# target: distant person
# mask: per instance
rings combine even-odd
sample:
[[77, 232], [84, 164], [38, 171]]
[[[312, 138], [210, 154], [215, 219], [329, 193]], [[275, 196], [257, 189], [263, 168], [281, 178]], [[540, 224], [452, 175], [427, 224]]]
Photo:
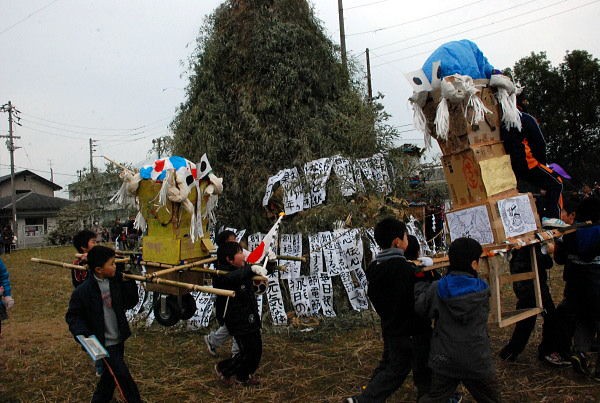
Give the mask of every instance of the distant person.
[[[93, 231], [85, 229], [78, 232], [73, 238], [73, 244], [79, 255], [72, 264], [79, 265], [83, 265], [87, 264], [87, 254], [97, 243], [97, 234]], [[87, 271], [72, 269], [71, 272], [71, 277], [73, 286], [76, 287], [83, 283], [87, 277], [88, 273]]]
[[383, 340], [383, 352], [381, 360], [361, 394], [345, 399], [347, 403], [364, 402], [383, 402], [402, 386], [408, 374], [412, 371], [418, 398], [430, 390], [431, 372], [427, 365], [431, 332], [430, 320], [417, 316], [414, 309], [415, 266], [405, 258], [404, 252], [408, 246], [408, 236], [405, 223], [393, 218], [386, 218], [377, 223], [374, 230], [375, 239], [381, 251], [369, 265], [366, 271], [368, 283], [368, 296], [381, 320], [381, 325]]
[[11, 252], [11, 249], [14, 242], [14, 234], [11, 226], [10, 225], [6, 225], [3, 230], [2, 232], [2, 236], [4, 245], [4, 252], [8, 254], [12, 253]]
[[9, 278], [9, 274], [4, 262], [0, 259], [0, 336], [1, 334], [1, 324], [2, 320], [8, 319], [8, 312], [14, 305], [14, 300], [12, 296], [12, 291]]
[[478, 242], [469, 238], [459, 238], [452, 242], [449, 248], [450, 265], [446, 276], [430, 284], [424, 282], [415, 284], [415, 310], [420, 314], [434, 321], [434, 325], [428, 364], [433, 372], [430, 391], [419, 399], [419, 403], [437, 402], [444, 403], [453, 397], [457, 387], [461, 381], [477, 402], [500, 402], [501, 398], [494, 367], [487, 325], [489, 313], [489, 299], [491, 294], [488, 285], [478, 277], [479, 260], [483, 250]]
[[90, 402], [108, 402], [112, 401], [115, 385], [128, 403], [141, 402], [139, 391], [124, 360], [124, 343], [131, 334], [125, 311], [134, 307], [138, 301], [138, 292], [136, 282], [124, 280], [122, 272], [116, 270], [114, 250], [105, 246], [97, 245], [90, 250], [87, 255], [89, 273], [85, 281], [73, 290], [65, 318], [70, 331], [75, 338], [79, 335], [88, 337], [94, 334], [110, 355], [102, 360], [107, 370], [103, 371]]

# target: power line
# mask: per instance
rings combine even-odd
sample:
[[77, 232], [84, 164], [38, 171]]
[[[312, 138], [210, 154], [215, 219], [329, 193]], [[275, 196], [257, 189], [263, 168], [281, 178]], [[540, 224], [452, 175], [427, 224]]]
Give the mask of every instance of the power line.
[[[485, 37], [494, 35], [510, 30], [521, 27], [552, 18], [556, 16], [564, 14], [568, 12], [576, 10], [599, 2], [600, 0], [595, 0], [590, 2], [574, 7], [555, 13], [550, 15], [514, 25], [509, 27], [492, 32], [473, 37], [472, 39], [479, 39]], [[404, 57], [391, 60], [381, 63], [377, 65], [373, 66], [373, 68], [382, 66], [387, 64], [396, 62], [431, 53], [432, 49], [422, 52], [421, 52]], [[466, 32], [469, 30], [457, 33], [452, 36]], [[439, 38], [435, 41], [446, 38], [448, 38], [446, 37]]]
[[374, 33], [386, 30], [413, 23], [422, 21], [438, 16], [474, 5], [474, 4], [482, 2], [484, 0], [479, 0], [451, 9], [447, 10], [434, 14], [401, 23], [372, 30], [354, 33], [347, 34], [346, 36], [354, 36], [366, 34], [370, 33]]
[[353, 9], [365, 7], [382, 3], [390, 1], [391, 0], [380, 0], [378, 1], [377, 1], [360, 5], [353, 6], [349, 7], [346, 7], [345, 10], [351, 10]]
[[55, 3], [60, 0], [54, 0], [48, 4], [32, 12], [28, 15], [22, 19], [16, 22], [10, 26], [1, 31], [0, 30], [0, 35], [1, 35], [7, 32], [16, 26], [32, 17], [34, 15], [44, 10], [49, 7]]
[[[29, 170], [33, 172], [48, 173], [49, 175], [52, 171], [45, 171], [43, 170], [26, 167], [20, 166], [15, 165], [16, 168]], [[61, 173], [59, 172], [53, 171], [54, 175], [69, 176], [75, 177], [78, 175], [74, 174]], [[0, 164], [0, 166], [6, 167], [10, 167], [10, 165], [8, 164]]]
[[121, 129], [117, 128], [100, 128], [76, 125], [47, 119], [27, 113], [23, 113], [24, 116], [39, 120], [57, 125], [62, 126], [73, 128], [86, 130], [101, 131], [111, 131], [126, 132], [135, 131], [150, 127], [156, 125], [156, 124], [169, 119], [173, 117], [171, 115], [161, 118], [146, 124], [144, 124], [134, 128], [125, 128]]
[[83, 132], [80, 130], [73, 130], [61, 127], [40, 123], [33, 120], [28, 119], [24, 121], [28, 122], [27, 123], [47, 129], [58, 130], [62, 132], [66, 132], [71, 133], [78, 134], [82, 136], [86, 136], [86, 137], [91, 135], [97, 137], [111, 137], [134, 136], [139, 135], [144, 133], [144, 130], [140, 129], [136, 132], [128, 132], [117, 134], [102, 134], [87, 132]]
[[[496, 20], [491, 23], [488, 23], [474, 27], [469, 28], [465, 30], [450, 34], [437, 38], [405, 47], [400, 49], [381, 54], [379, 56], [384, 56], [435, 42], [444, 39], [455, 37], [457, 35], [468, 33], [481, 28], [486, 28], [495, 24], [507, 21], [515, 20], [515, 16], [511, 15], [504, 18]], [[560, 0], [537, 9], [518, 15], [521, 16], [528, 15], [533, 13], [537, 13], [541, 10], [543, 10], [565, 2], [568, 0]], [[423, 34], [423, 36], [442, 31], [449, 28], [464, 25], [464, 23], [460, 24], [455, 24], [451, 26], [430, 32], [426, 34]], [[475, 19], [471, 19], [470, 22], [480, 19], [489, 18], [490, 15], [485, 15]], [[512, 8], [520, 7], [518, 6], [510, 7]], [[416, 36], [410, 39], [418, 38]], [[501, 12], [508, 10], [508, 9], [500, 11]]]
[[[370, 49], [375, 50], [401, 43], [405, 42], [442, 31], [459, 26], [465, 25], [465, 21], [461, 21], [461, 22], [454, 24], [425, 33], [406, 38], [392, 42], [382, 45], [370, 48]], [[493, 13], [486, 14], [479, 17], [473, 18], [469, 18], [469, 22], [477, 21], [477, 20], [485, 18], [489, 18], [490, 16], [524, 6], [538, 1], [540, 0], [533, 0], [527, 3], [523, 3], [500, 10]]]

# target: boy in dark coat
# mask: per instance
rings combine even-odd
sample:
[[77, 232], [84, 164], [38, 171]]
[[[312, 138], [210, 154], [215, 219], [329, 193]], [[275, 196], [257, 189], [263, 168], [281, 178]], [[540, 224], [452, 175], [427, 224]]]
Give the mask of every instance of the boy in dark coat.
[[110, 402], [116, 385], [128, 403], [141, 402], [139, 391], [124, 360], [124, 343], [131, 333], [125, 314], [126, 310], [134, 307], [138, 301], [138, 293], [135, 281], [124, 281], [122, 272], [116, 270], [114, 250], [103, 246], [95, 246], [89, 251], [87, 256], [89, 271], [86, 280], [73, 291], [66, 316], [70, 331], [74, 337], [95, 335], [110, 355], [102, 360], [107, 369], [102, 374], [92, 398], [91, 402]]
[[384, 345], [383, 355], [379, 365], [375, 370], [365, 390], [360, 395], [348, 398], [345, 402], [383, 402], [400, 387], [412, 369], [413, 379], [419, 397], [428, 391], [431, 379], [431, 372], [427, 365], [431, 328], [429, 320], [416, 315], [414, 308], [414, 290], [416, 267], [403, 256], [408, 244], [406, 225], [395, 218], [386, 218], [379, 222], [374, 229], [375, 240], [382, 250], [368, 267], [366, 273], [368, 284], [368, 296], [380, 318]]
[[429, 358], [429, 364], [433, 373], [430, 392], [418, 402], [447, 402], [461, 381], [478, 402], [500, 402], [500, 395], [494, 369], [487, 327], [490, 291], [488, 285], [477, 276], [482, 247], [478, 242], [469, 238], [458, 238], [450, 245], [449, 252], [450, 265], [447, 276], [431, 284], [419, 283], [415, 286], [415, 310], [420, 314], [434, 320], [434, 325]]
[[219, 362], [215, 366], [216, 373], [226, 384], [230, 384], [232, 379], [243, 385], [254, 385], [259, 382], [253, 375], [258, 367], [262, 356], [261, 320], [258, 311], [258, 307], [253, 285], [253, 277], [257, 274], [265, 276], [267, 272], [259, 265], [250, 266], [246, 263], [242, 247], [236, 242], [224, 242], [217, 250], [217, 258], [221, 270], [228, 271], [228, 274], [219, 278], [219, 284], [220, 288], [236, 291], [234, 298], [227, 298], [223, 314], [223, 318], [228, 331], [234, 337], [240, 351], [232, 357]]

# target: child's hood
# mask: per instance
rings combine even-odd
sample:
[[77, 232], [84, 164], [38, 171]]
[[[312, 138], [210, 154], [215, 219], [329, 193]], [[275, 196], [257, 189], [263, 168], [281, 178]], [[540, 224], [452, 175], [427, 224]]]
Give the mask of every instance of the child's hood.
[[437, 288], [438, 295], [453, 316], [457, 318], [463, 318], [463, 320], [468, 320], [473, 312], [480, 308], [481, 304], [485, 302], [489, 297], [489, 286], [482, 280], [465, 273], [452, 273], [439, 280]]

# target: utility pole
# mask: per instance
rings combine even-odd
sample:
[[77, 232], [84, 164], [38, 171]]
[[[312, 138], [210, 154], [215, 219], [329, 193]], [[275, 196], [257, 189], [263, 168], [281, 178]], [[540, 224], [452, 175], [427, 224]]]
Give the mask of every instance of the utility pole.
[[162, 137], [158, 137], [160, 138], [154, 139], [152, 140], [153, 146], [156, 151], [157, 151], [158, 159], [160, 159], [163, 151], [164, 151], [164, 140], [166, 140]]
[[90, 170], [92, 177], [94, 176], [93, 157], [93, 152], [97, 150], [95, 148], [94, 146], [96, 142], [96, 140], [93, 140], [91, 137], [89, 140], [89, 146], [90, 152], [89, 150], [90, 156]]
[[342, 64], [347, 73], [347, 56], [346, 52], [345, 33], [344, 23], [343, 6], [343, 0], [338, 0], [339, 23], [340, 35], [340, 40], [341, 54]]
[[50, 181], [53, 182], [54, 182], [53, 178], [53, 174], [52, 161], [50, 158], [48, 161], [50, 169]]
[[366, 48], [366, 56], [367, 76], [367, 80], [368, 98], [368, 102], [372, 102], [373, 97], [372, 96], [372, 87], [371, 78], [370, 63], [369, 48]]
[[[8, 113], [9, 131], [9, 136], [0, 136], [3, 138], [8, 138], [7, 143], [7, 148], [10, 153], [11, 183], [12, 224], [13, 233], [17, 235], [17, 223], [16, 200], [15, 176], [14, 167], [14, 150], [20, 147], [15, 147], [14, 143], [14, 139], [20, 139], [20, 136], [14, 136], [13, 129], [13, 122], [20, 126], [21, 124], [19, 123], [20, 117], [18, 116], [19, 112], [12, 104], [10, 100], [8, 103], [0, 107], [0, 111]], [[16, 122], [13, 121], [13, 113], [18, 121]]]

